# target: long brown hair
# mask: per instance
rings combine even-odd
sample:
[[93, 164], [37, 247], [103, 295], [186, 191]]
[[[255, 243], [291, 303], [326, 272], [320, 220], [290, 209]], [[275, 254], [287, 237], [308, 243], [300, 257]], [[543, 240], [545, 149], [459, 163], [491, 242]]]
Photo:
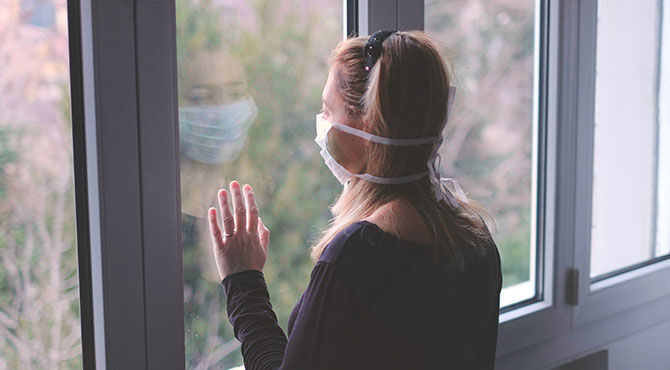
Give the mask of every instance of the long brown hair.
[[[426, 34], [420, 31], [400, 31], [389, 36], [383, 43], [381, 56], [369, 72], [364, 69], [363, 48], [367, 39], [361, 37], [342, 40], [331, 54], [330, 65], [335, 77], [336, 89], [344, 101], [347, 115], [362, 122], [364, 130], [379, 136], [393, 138], [419, 138], [439, 136], [447, 113], [450, 76], [448, 66], [437, 44]], [[329, 226], [310, 250], [312, 258], [316, 261], [333, 237], [352, 223], [363, 219], [388, 202], [400, 200], [414, 208], [430, 231], [436, 270], [462, 270], [471, 256], [484, 256], [491, 238], [483, 220], [493, 222], [483, 209], [474, 202], [459, 202], [459, 207], [453, 207], [444, 201], [436, 202], [434, 187], [427, 176], [416, 181], [404, 184], [377, 184], [353, 177], [331, 208], [333, 215]], [[426, 171], [427, 162], [433, 148], [431, 144], [413, 147], [401, 147], [370, 143], [367, 161], [362, 171], [381, 177], [399, 177]]]

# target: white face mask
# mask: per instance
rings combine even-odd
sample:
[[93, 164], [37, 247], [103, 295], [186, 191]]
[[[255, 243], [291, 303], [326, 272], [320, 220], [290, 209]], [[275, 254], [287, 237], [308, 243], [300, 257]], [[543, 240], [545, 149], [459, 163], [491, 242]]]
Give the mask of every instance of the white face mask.
[[193, 106], [179, 107], [179, 129], [180, 149], [185, 156], [197, 161], [213, 165], [220, 165], [231, 162], [237, 158], [242, 150], [250, 126], [256, 118], [258, 110], [256, 105], [250, 97], [233, 102], [218, 105], [202, 106]]
[[[345, 185], [353, 177], [380, 184], [399, 184], [412, 182], [428, 175], [435, 188], [437, 200], [446, 199], [453, 207], [458, 207], [458, 202], [451, 191], [456, 193], [459, 199], [463, 202], [469, 201], [456, 180], [449, 178], [441, 178], [439, 174], [439, 156], [438, 149], [443, 140], [442, 136], [416, 139], [397, 139], [378, 136], [354, 128], [341, 123], [331, 122], [323, 118], [322, 114], [316, 114], [316, 136], [315, 141], [321, 148], [320, 154], [328, 167], [341, 184]], [[335, 160], [327, 149], [329, 131], [333, 128], [375, 143], [394, 146], [414, 146], [428, 144], [433, 144], [433, 151], [427, 162], [428, 170], [416, 174], [399, 177], [380, 177], [369, 174], [353, 174]], [[449, 116], [455, 93], [455, 88], [451, 87], [449, 91], [449, 104], [447, 116], [443, 125], [442, 130]], [[448, 186], [449, 182], [453, 186], [453, 190]]]

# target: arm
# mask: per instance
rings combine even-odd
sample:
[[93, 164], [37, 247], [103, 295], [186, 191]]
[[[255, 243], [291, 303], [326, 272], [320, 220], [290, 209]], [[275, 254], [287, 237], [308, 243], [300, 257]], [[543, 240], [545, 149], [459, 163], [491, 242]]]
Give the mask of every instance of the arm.
[[269, 300], [269, 295], [262, 272], [267, 256], [269, 232], [260, 219], [251, 187], [244, 186], [244, 200], [239, 184], [234, 180], [231, 185], [234, 213], [228, 207], [228, 193], [223, 188], [218, 194], [224, 229], [218, 223], [216, 210], [212, 207], [209, 211], [210, 229], [216, 263], [228, 300], [227, 308], [236, 338], [242, 342], [242, 352], [247, 370], [284, 368], [297, 369], [314, 369], [337, 368], [334, 360], [341, 359], [341, 353], [350, 356], [357, 352], [344, 350], [340, 347], [346, 343], [351, 348], [351, 333], [343, 324], [350, 315], [344, 304], [351, 295], [345, 292], [350, 278], [334, 278], [347, 275], [342, 273], [335, 274], [334, 264], [324, 261], [319, 261], [312, 272], [309, 286], [303, 295], [302, 303], [288, 342], [278, 323]]
[[277, 323], [277, 319], [269, 299], [269, 295], [263, 273], [256, 270], [247, 270], [227, 276], [222, 282], [227, 298], [227, 308], [229, 320], [233, 326], [234, 335], [241, 343], [241, 350], [244, 360], [246, 370], [259, 369], [277, 369], [281, 365], [287, 340], [286, 336]]
[[350, 297], [347, 293], [348, 285], [334, 265], [326, 262], [318, 262], [312, 272], [309, 285], [303, 294], [303, 300], [288, 340], [279, 326], [271, 305], [264, 278], [261, 272], [252, 270], [240, 272], [229, 276], [222, 282], [228, 298], [227, 307], [229, 316], [236, 338], [242, 342], [241, 349], [246, 370], [271, 369], [337, 369], [348, 368], [346, 364], [337, 361], [346, 361], [350, 367], [356, 349], [351, 346], [355, 334], [350, 323]]

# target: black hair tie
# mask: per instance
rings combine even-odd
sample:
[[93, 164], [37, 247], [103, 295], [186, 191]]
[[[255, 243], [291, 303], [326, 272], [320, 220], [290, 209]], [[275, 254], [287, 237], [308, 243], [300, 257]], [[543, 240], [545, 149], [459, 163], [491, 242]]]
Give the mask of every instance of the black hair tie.
[[392, 30], [381, 30], [372, 34], [369, 38], [363, 49], [365, 60], [365, 70], [370, 71], [374, 65], [381, 54], [382, 50], [382, 44], [386, 38], [398, 31]]

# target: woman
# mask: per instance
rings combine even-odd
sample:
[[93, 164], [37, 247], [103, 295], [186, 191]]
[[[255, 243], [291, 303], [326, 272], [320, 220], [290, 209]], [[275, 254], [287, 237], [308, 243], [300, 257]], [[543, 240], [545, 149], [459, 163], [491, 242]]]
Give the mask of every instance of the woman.
[[[335, 218], [311, 251], [315, 264], [309, 284], [288, 319], [288, 339], [277, 323], [262, 272], [267, 254], [269, 231], [260, 220], [251, 187], [232, 182], [229, 192], [221, 189], [218, 193], [223, 224], [220, 229], [215, 208], [209, 210], [210, 225], [217, 266], [227, 298], [228, 315], [240, 344], [246, 369], [493, 369], [497, 336], [499, 299], [502, 282], [499, 253], [476, 206], [469, 202], [456, 183], [439, 177], [437, 152], [453, 98], [447, 67], [435, 43], [423, 32], [378, 31], [368, 39], [352, 38], [342, 41], [333, 52], [328, 79], [323, 91], [323, 110], [317, 117], [317, 139], [325, 162], [344, 187], [332, 210]], [[233, 211], [228, 208], [228, 196], [232, 197]]]

